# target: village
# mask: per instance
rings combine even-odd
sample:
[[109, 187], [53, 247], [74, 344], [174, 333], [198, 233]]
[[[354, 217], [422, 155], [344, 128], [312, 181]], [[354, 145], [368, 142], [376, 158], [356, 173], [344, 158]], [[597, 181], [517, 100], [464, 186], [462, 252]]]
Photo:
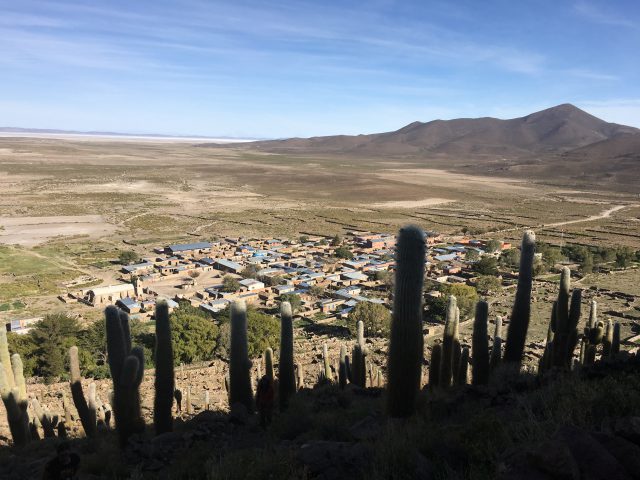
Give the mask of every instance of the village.
[[[182, 301], [187, 301], [196, 307], [213, 314], [223, 310], [234, 300], [242, 300], [258, 309], [272, 310], [282, 299], [299, 298], [298, 316], [326, 322], [345, 317], [360, 301], [383, 304], [390, 308], [390, 289], [395, 239], [393, 235], [365, 232], [348, 232], [344, 239], [337, 237], [303, 236], [295, 240], [273, 239], [226, 238], [220, 241], [170, 245], [156, 248], [138, 262], [121, 266], [120, 277], [121, 283], [90, 288], [60, 295], [59, 299], [65, 303], [78, 302], [100, 308], [114, 303], [135, 318], [142, 320], [152, 319], [156, 301], [163, 299], [174, 309]], [[472, 267], [475, 260], [486, 255], [498, 256], [500, 251], [511, 248], [511, 243], [500, 242], [495, 252], [487, 252], [487, 241], [477, 240], [463, 236], [446, 238], [435, 232], [427, 232], [427, 277], [438, 283], [473, 284], [477, 276]], [[440, 295], [439, 290], [432, 290], [425, 295]]]

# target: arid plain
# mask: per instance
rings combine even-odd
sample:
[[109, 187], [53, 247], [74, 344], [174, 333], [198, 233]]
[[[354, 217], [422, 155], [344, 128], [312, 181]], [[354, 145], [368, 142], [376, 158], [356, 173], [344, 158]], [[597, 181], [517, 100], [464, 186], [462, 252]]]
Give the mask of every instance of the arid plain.
[[[640, 200], [637, 194], [600, 189], [594, 184], [550, 181], [477, 174], [477, 166], [458, 163], [449, 172], [441, 160], [334, 155], [273, 154], [242, 146], [210, 146], [191, 142], [86, 138], [32, 138], [0, 137], [0, 183], [3, 193], [0, 209], [1, 302], [8, 305], [2, 315], [10, 314], [13, 303], [22, 298], [24, 314], [62, 307], [55, 297], [65, 289], [108, 282], [116, 277], [111, 261], [125, 248], [147, 253], [156, 245], [226, 236], [260, 236], [291, 237], [303, 234], [331, 235], [352, 230], [395, 232], [402, 224], [415, 223], [425, 229], [450, 234], [465, 228], [483, 238], [518, 239], [524, 227], [534, 227], [540, 240], [558, 244], [565, 242], [592, 245], [628, 245], [636, 248], [640, 243]], [[639, 283], [634, 270], [618, 282], [629, 290]]]

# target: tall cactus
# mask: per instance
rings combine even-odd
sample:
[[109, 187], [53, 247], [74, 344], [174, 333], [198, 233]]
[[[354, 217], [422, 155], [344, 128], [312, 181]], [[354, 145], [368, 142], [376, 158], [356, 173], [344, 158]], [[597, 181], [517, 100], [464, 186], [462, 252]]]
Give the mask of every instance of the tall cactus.
[[244, 301], [236, 301], [232, 303], [231, 312], [231, 340], [230, 363], [230, 405], [233, 410], [235, 404], [242, 404], [250, 414], [254, 412], [250, 374], [251, 364], [248, 355], [247, 328], [247, 316], [246, 305]]
[[608, 318], [605, 332], [605, 336], [603, 340], [603, 349], [602, 358], [606, 358], [610, 357], [613, 340], [613, 325], [610, 318], [609, 320]]
[[479, 301], [476, 305], [472, 342], [472, 371], [473, 377], [471, 382], [475, 385], [483, 385], [488, 383], [489, 377], [489, 366], [490, 360], [489, 355], [488, 332], [488, 303], [485, 301]]
[[[9, 357], [8, 347], [6, 339], [6, 330], [3, 335], [0, 335], [0, 358], [10, 362], [8, 370], [3, 362], [0, 366], [0, 395], [6, 408], [9, 427], [13, 439], [14, 445], [20, 447], [26, 445], [31, 439], [30, 423], [27, 410], [28, 406], [28, 402], [24, 385], [16, 386], [14, 372], [22, 367], [22, 362], [16, 362], [21, 358], [16, 353], [13, 357]], [[23, 381], [25, 377], [20, 373]]]
[[341, 389], [345, 389], [347, 382], [347, 353], [346, 346], [342, 345], [340, 349], [340, 360], [338, 373], [339, 379], [339, 385]]
[[388, 380], [387, 410], [391, 417], [408, 417], [414, 412], [416, 399], [420, 388], [422, 364], [423, 360], [422, 305], [426, 245], [423, 231], [416, 226], [407, 226], [400, 230], [397, 241], [395, 287], [391, 333], [388, 360]]
[[430, 389], [433, 389], [439, 386], [440, 380], [441, 367], [442, 351], [442, 344], [435, 344], [432, 349], [430, 362], [429, 369], [429, 375], [428, 384]]
[[573, 354], [577, 341], [577, 327], [579, 322], [581, 311], [581, 297], [582, 291], [576, 288], [570, 296], [570, 270], [566, 267], [564, 267], [561, 274], [560, 287], [556, 304], [556, 312], [554, 333], [552, 363], [554, 367], [566, 368], [570, 367]]
[[497, 315], [494, 329], [493, 344], [491, 350], [490, 358], [489, 362], [490, 370], [492, 371], [498, 367], [501, 362], [502, 358], [502, 317]]
[[113, 385], [113, 407], [118, 435], [120, 443], [123, 447], [131, 435], [143, 431], [144, 427], [140, 406], [140, 395], [139, 388], [142, 381], [144, 370], [144, 353], [139, 347], [131, 348], [131, 341], [129, 320], [127, 315], [114, 306], [110, 306], [105, 309], [108, 359]]
[[37, 398], [33, 398], [31, 402], [34, 411], [36, 416], [43, 428], [45, 438], [55, 438], [55, 429], [45, 411]]
[[469, 348], [467, 347], [462, 348], [460, 360], [456, 373], [455, 378], [455, 385], [466, 385], [467, 381], [468, 374], [469, 360]]
[[[296, 393], [296, 374], [294, 370], [293, 326], [292, 321], [292, 309], [289, 302], [282, 302], [280, 309], [281, 321], [280, 356], [278, 378], [279, 376], [279, 401], [280, 409], [284, 410], [288, 405], [290, 397]], [[301, 364], [297, 370], [299, 379], [303, 376]]]
[[0, 329], [0, 361], [5, 371], [5, 376], [6, 380], [11, 387], [15, 386], [15, 381], [12, 368], [8, 346], [7, 332], [4, 327]]
[[82, 385], [82, 377], [80, 371], [78, 352], [77, 346], [72, 346], [69, 351], [70, 377], [70, 387], [73, 401], [81, 421], [86, 437], [93, 437], [96, 432], [95, 418], [91, 415], [88, 404], [85, 398]]
[[535, 233], [529, 230], [524, 233], [521, 248], [521, 253], [517, 287], [514, 304], [512, 310], [508, 329], [506, 346], [504, 356], [504, 361], [514, 364], [520, 367], [522, 361], [530, 319], [531, 309], [531, 294], [533, 279], [533, 269], [535, 249]]
[[327, 381], [332, 382], [333, 378], [328, 352], [328, 348], [326, 343], [324, 343], [323, 346], [323, 371], [324, 377]]
[[456, 344], [459, 345], [458, 338], [458, 327], [457, 304], [457, 300], [455, 296], [451, 295], [448, 300], [443, 338], [442, 350], [441, 371], [439, 381], [440, 386], [447, 387], [451, 386], [454, 372], [454, 357], [457, 350]]
[[612, 342], [610, 354], [611, 357], [614, 358], [619, 354], [620, 350], [620, 341], [621, 337], [620, 332], [620, 325], [618, 322], [614, 322], [612, 337]]
[[156, 305], [156, 315], [155, 378], [154, 419], [154, 427], [157, 435], [172, 431], [173, 427], [172, 411], [174, 390], [175, 388], [174, 365], [169, 308], [166, 301], [159, 301]]
[[264, 354], [265, 366], [265, 375], [269, 378], [272, 383], [275, 377], [274, 370], [273, 351], [270, 347], [265, 350]]

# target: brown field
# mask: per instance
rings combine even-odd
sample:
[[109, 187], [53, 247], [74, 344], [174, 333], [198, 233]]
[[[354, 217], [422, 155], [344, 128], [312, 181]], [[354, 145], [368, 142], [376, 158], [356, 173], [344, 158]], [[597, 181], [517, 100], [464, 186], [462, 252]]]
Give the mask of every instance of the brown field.
[[32, 270], [2, 270], [0, 302], [10, 301], [24, 285], [36, 284], [25, 304], [23, 314], [63, 307], [53, 299], [64, 289], [61, 283], [88, 275], [97, 280], [110, 278], [115, 267], [109, 264], [121, 249], [133, 248], [147, 254], [154, 245], [232, 235], [288, 237], [304, 233], [331, 235], [354, 229], [393, 232], [409, 221], [427, 229], [453, 234], [465, 226], [483, 237], [518, 240], [524, 227], [534, 227], [540, 239], [554, 243], [566, 242], [640, 247], [640, 201], [635, 194], [603, 190], [587, 185], [556, 186], [528, 179], [513, 179], [465, 173], [463, 168], [447, 172], [440, 163], [375, 157], [313, 156], [267, 153], [231, 147], [207, 147], [185, 142], [87, 139], [0, 138], [0, 187], [4, 193], [0, 206], [0, 243], [14, 245], [1, 253], [7, 258], [44, 259], [40, 269], [38, 261]]

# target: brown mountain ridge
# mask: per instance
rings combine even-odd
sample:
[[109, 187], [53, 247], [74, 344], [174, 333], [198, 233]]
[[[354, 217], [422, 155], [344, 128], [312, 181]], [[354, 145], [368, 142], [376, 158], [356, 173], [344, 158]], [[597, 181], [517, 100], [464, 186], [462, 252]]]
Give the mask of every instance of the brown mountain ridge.
[[522, 117], [505, 120], [490, 117], [480, 118], [465, 118], [449, 120], [435, 120], [428, 122], [414, 122], [393, 132], [352, 136], [342, 135], [253, 142], [246, 146], [272, 152], [293, 153], [342, 154], [400, 156], [414, 155], [497, 156], [521, 157], [544, 153], [561, 153], [611, 139], [624, 134], [640, 134], [640, 129], [604, 121], [570, 104], [563, 104]]

